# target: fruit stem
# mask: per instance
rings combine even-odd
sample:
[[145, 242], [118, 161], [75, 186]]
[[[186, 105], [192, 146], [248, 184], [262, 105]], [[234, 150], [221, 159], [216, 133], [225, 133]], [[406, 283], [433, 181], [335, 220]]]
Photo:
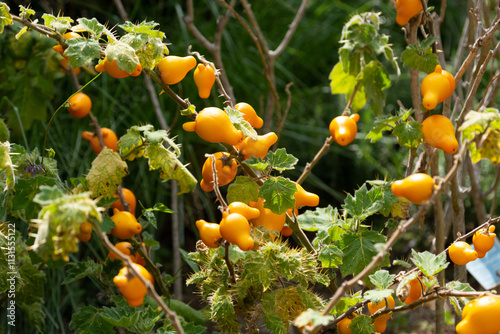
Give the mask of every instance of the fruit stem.
[[139, 253], [139, 255], [143, 258], [146, 263], [146, 267], [151, 273], [154, 278], [154, 280], [159, 288], [163, 296], [169, 299], [171, 298], [170, 294], [167, 288], [166, 288], [160, 272], [157, 266], [155, 265], [147, 254], [143, 249], [141, 244], [134, 238], [130, 238], [129, 240], [133, 247], [135, 251]]
[[[152, 70], [144, 67], [143, 72], [144, 72], [154, 81], [158, 84], [160, 85], [164, 92], [165, 92], [178, 104], [184, 109], [188, 109], [191, 105], [188, 100], [183, 99], [172, 90], [169, 86], [164, 83], [163, 82], [159, 76]], [[189, 116], [192, 117], [190, 118], [195, 119], [196, 117], [196, 113]]]
[[223, 245], [225, 249], [225, 254], [224, 258], [230, 275], [229, 276], [230, 279], [233, 284], [236, 284], [236, 281], [234, 269], [230, 261], [229, 256], [229, 251], [230, 243], [226, 241], [223, 244]]

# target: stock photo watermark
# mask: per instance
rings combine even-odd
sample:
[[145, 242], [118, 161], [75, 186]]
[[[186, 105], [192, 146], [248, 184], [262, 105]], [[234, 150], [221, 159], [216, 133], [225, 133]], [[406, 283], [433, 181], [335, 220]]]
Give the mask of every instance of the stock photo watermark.
[[8, 222], [6, 224], [8, 228], [7, 231], [7, 246], [4, 251], [6, 252], [5, 256], [7, 260], [8, 270], [7, 277], [7, 283], [8, 287], [7, 294], [8, 301], [7, 310], [7, 314], [8, 324], [11, 326], [15, 326], [16, 318], [16, 302], [15, 300], [16, 284], [17, 271], [16, 266], [16, 255], [15, 251], [16, 247], [15, 228], [15, 224]]

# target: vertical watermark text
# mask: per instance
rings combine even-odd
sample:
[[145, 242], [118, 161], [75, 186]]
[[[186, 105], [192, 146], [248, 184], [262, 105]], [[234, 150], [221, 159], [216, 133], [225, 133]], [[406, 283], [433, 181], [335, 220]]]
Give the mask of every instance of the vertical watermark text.
[[8, 229], [7, 232], [7, 241], [6, 256], [8, 268], [7, 279], [8, 286], [7, 295], [8, 298], [7, 313], [8, 324], [11, 326], [15, 326], [16, 316], [16, 303], [15, 299], [16, 285], [17, 270], [16, 265], [16, 251], [15, 224], [8, 222], [6, 224]]

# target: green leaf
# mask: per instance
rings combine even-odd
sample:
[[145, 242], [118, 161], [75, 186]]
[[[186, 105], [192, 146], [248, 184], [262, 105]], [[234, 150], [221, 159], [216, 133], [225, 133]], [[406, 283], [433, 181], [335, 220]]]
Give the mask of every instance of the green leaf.
[[106, 233], [110, 233], [111, 229], [115, 228], [115, 224], [111, 218], [109, 217], [104, 217], [103, 216], [102, 221], [100, 226], [102, 231]]
[[66, 272], [66, 276], [61, 284], [64, 285], [75, 281], [83, 278], [89, 276], [96, 278], [97, 279], [102, 271], [102, 264], [95, 263], [93, 260], [87, 259], [87, 260], [74, 263], [68, 263], [67, 266], [68, 268]]
[[387, 289], [393, 284], [393, 281], [396, 275], [388, 274], [390, 273], [386, 270], [379, 270], [373, 274], [369, 276], [369, 278], [372, 284], [382, 290]]
[[438, 64], [437, 55], [432, 52], [431, 45], [436, 41], [436, 37], [429, 37], [429, 38], [421, 42], [419, 46], [418, 44], [409, 45], [402, 54], [401, 59], [405, 67], [408, 66], [421, 72], [428, 73], [433, 72]]
[[160, 177], [165, 181], [172, 179], [177, 180], [180, 188], [179, 194], [187, 193], [193, 191], [197, 183], [196, 179], [189, 171], [177, 158], [175, 154], [167, 149], [161, 144], [149, 144], [146, 149], [144, 156], [149, 159], [149, 164], [150, 170], [160, 169]]
[[20, 303], [22, 309], [23, 309], [24, 313], [23, 315], [27, 318], [30, 325], [33, 329], [37, 329], [41, 333], [45, 333], [45, 321], [46, 315], [42, 307], [42, 302], [37, 302], [29, 304], [24, 303]]
[[491, 108], [487, 108], [483, 112], [479, 112], [472, 110], [467, 113], [462, 124], [459, 129], [467, 134], [467, 138], [471, 139], [470, 133], [482, 133], [491, 122], [496, 121], [500, 119], [500, 113], [498, 110]]
[[293, 155], [287, 154], [285, 148], [281, 148], [273, 152], [268, 152], [266, 157], [268, 161], [272, 168], [277, 170], [281, 172], [285, 170], [295, 169], [294, 168], [298, 161]]
[[378, 212], [384, 205], [383, 201], [384, 195], [382, 188], [378, 187], [372, 187], [369, 191], [367, 188], [365, 182], [360, 188], [355, 191], [354, 198], [352, 195], [348, 194], [345, 200], [345, 204], [341, 207], [355, 219], [362, 221], [368, 217]]
[[102, 319], [114, 326], [120, 326], [118, 327], [128, 328], [134, 326], [139, 320], [139, 316], [140, 312], [132, 312], [128, 309], [120, 308], [114, 308], [104, 307], [98, 312]]
[[149, 209], [144, 210], [145, 212], [150, 211], [159, 211], [165, 213], [174, 213], [174, 211], [173, 211], [166, 206], [162, 203], [157, 203], [151, 208], [147, 208]]
[[58, 33], [62, 34], [66, 32], [67, 30], [71, 28], [71, 25], [74, 21], [69, 17], [56, 17], [50, 14], [45, 14], [41, 16], [43, 17], [45, 26], [55, 29]]
[[378, 303], [385, 299], [386, 298], [390, 297], [394, 291], [390, 289], [385, 289], [381, 290], [369, 290], [364, 293], [365, 300], [368, 300], [374, 303]]
[[333, 244], [329, 244], [321, 248], [318, 255], [318, 260], [322, 262], [321, 263], [323, 268], [337, 268], [342, 262], [343, 253], [342, 252], [338, 247]]
[[106, 28], [103, 24], [99, 23], [97, 19], [95, 18], [90, 19], [90, 20], [86, 18], [78, 18], [77, 20], [78, 24], [72, 28], [73, 31], [78, 32], [86, 32], [90, 33], [91, 36], [97, 39], [102, 35]]
[[441, 255], [437, 256], [427, 251], [419, 253], [412, 249], [412, 254], [410, 260], [421, 270], [424, 275], [428, 277], [433, 276], [443, 270], [447, 268], [449, 264], [446, 259], [446, 253], [442, 253]]
[[333, 208], [330, 204], [325, 208], [316, 208], [314, 211], [310, 210], [305, 211], [304, 213], [298, 216], [298, 221], [300, 226], [303, 230], [311, 232], [315, 232], [321, 230], [328, 230], [331, 226], [331, 225], [336, 223], [336, 221], [340, 219], [339, 214], [337, 208]]
[[69, 325], [70, 330], [74, 331], [75, 334], [95, 334], [98, 329], [99, 334], [115, 334], [114, 326], [108, 322], [103, 319], [100, 315], [98, 309], [92, 306], [85, 306], [78, 309], [72, 316], [71, 321]]
[[44, 286], [46, 282], [46, 277], [45, 272], [40, 270], [37, 266], [27, 262], [18, 268], [19, 274], [21, 278], [21, 285], [16, 292], [16, 301], [22, 302], [28, 304], [43, 302], [44, 296]]
[[5, 186], [3, 190], [4, 191], [11, 189], [15, 186], [15, 166], [11, 159], [10, 152], [10, 147], [11, 147], [9, 142], [2, 142], [0, 145], [0, 176], [5, 173]]
[[138, 24], [133, 24], [132, 22], [128, 21], [124, 24], [118, 26], [129, 33], [141, 34], [145, 34], [151, 37], [159, 38], [161, 39], [165, 38], [165, 34], [162, 32], [158, 30], [153, 30], [160, 24], [153, 21], [144, 21]]
[[398, 139], [400, 145], [410, 148], [415, 148], [421, 143], [423, 138], [423, 134], [421, 130], [422, 125], [420, 123], [413, 121], [405, 123], [401, 123], [396, 126], [393, 133]]
[[121, 137], [120, 138], [117, 143], [117, 148], [119, 152], [122, 157], [126, 157], [132, 153], [138, 147], [144, 144], [142, 137], [136, 126], [134, 126], [128, 129], [126, 134]]
[[107, 45], [105, 52], [108, 61], [110, 62], [116, 59], [117, 64], [119, 69], [127, 71], [129, 73], [133, 73], [136, 69], [139, 63], [139, 59], [136, 54], [134, 49], [129, 45], [125, 43], [120, 41], [116, 41]]
[[268, 161], [264, 161], [263, 159], [259, 157], [251, 156], [251, 158], [244, 161], [244, 165], [245, 164], [251, 168], [256, 170], [263, 171], [269, 168], [270, 164]]
[[[349, 259], [349, 261], [344, 261], [340, 267], [342, 274], [344, 277], [350, 274], [357, 274], [363, 270], [371, 261], [374, 256], [378, 253], [376, 245], [381, 243], [385, 243], [386, 237], [374, 231], [367, 231], [367, 230], [360, 233], [346, 233], [339, 242], [339, 245], [344, 254], [344, 259]], [[382, 266], [388, 264], [388, 258], [386, 257], [380, 265]]]
[[[332, 94], [346, 94], [346, 101], [350, 99], [351, 96], [358, 81], [355, 76], [345, 73], [342, 67], [342, 65], [339, 61], [334, 67], [329, 77], [330, 81], [331, 91]], [[366, 98], [363, 86], [358, 86], [351, 108], [355, 111], [359, 110], [365, 106], [366, 102]]]
[[141, 225], [143, 225], [144, 226], [146, 222], [150, 224], [156, 229], [157, 229], [157, 220], [153, 212], [149, 211], [144, 211], [144, 215], [145, 221], [140, 221]]
[[500, 114], [498, 110], [493, 108], [487, 108], [482, 112], [469, 111], [465, 117], [465, 120], [463, 124], [460, 128], [465, 139], [473, 140], [476, 136], [480, 137], [476, 140], [471, 142], [469, 146], [472, 160], [475, 163], [483, 159], [488, 159], [495, 164], [500, 163], [500, 148], [497, 144], [500, 139]]
[[16, 39], [19, 40], [19, 38], [23, 35], [28, 31], [28, 27], [26, 26], [22, 28], [15, 36]]
[[6, 25], [11, 25], [13, 24], [12, 17], [10, 13], [10, 9], [4, 2], [0, 3], [0, 34], [3, 32], [5, 24]]
[[367, 134], [366, 139], [370, 139], [370, 143], [374, 143], [380, 140], [383, 136], [383, 131], [389, 131], [393, 129], [393, 128], [385, 124], [380, 124], [369, 130], [371, 131]]
[[236, 202], [240, 202], [247, 203], [251, 201], [256, 202], [258, 199], [259, 191], [259, 187], [250, 177], [242, 176], [237, 176], [235, 181], [229, 185], [227, 195], [227, 199], [229, 203]]
[[[454, 291], [465, 292], [474, 292], [475, 290], [467, 283], [463, 283], [459, 281], [451, 281], [446, 284], [446, 288]], [[456, 313], [460, 315], [462, 314], [462, 309], [461, 305], [465, 305], [475, 298], [459, 297], [449, 297], [449, 299], [454, 308]]]
[[361, 291], [358, 291], [357, 293], [348, 297], [342, 297], [335, 306], [334, 310], [330, 313], [332, 313], [336, 315], [340, 315], [348, 311], [351, 307], [364, 300], [362, 296], [361, 295]]
[[[9, 129], [6, 124], [4, 120], [5, 119], [0, 118], [0, 147], [8, 145], [7, 141], [8, 142], [10, 138], [10, 133]], [[2, 158], [0, 155], [0, 170], [3, 169], [2, 164]]]
[[319, 311], [311, 309], [307, 309], [307, 310], [302, 312], [294, 321], [294, 325], [300, 328], [311, 324], [314, 326], [325, 325], [329, 324], [330, 322], [334, 320], [334, 317], [330, 315], [324, 315]]
[[92, 193], [93, 197], [97, 197], [101, 196], [106, 197], [113, 197], [115, 193], [122, 181], [122, 178], [128, 174], [127, 164], [122, 160], [119, 154], [110, 149], [105, 147], [94, 160], [91, 168], [86, 178], [88, 187]]
[[41, 205], [42, 206], [47, 205], [58, 199], [60, 199], [63, 195], [63, 193], [61, 189], [57, 186], [53, 186], [41, 185], [39, 188], [40, 192], [34, 197], [33, 201]]
[[393, 265], [400, 265], [407, 269], [411, 267], [411, 264], [403, 260], [397, 259], [395, 260], [393, 260]]
[[212, 299], [211, 310], [211, 319], [216, 322], [219, 326], [222, 332], [229, 333], [236, 333], [240, 332], [241, 325], [235, 320], [237, 319], [234, 308], [233, 303], [230, 296], [227, 292], [225, 287], [220, 287], [214, 294]]
[[259, 190], [259, 197], [265, 199], [264, 208], [270, 209], [273, 213], [278, 214], [284, 213], [288, 209], [294, 207], [295, 201], [294, 194], [297, 190], [296, 183], [288, 179], [281, 177], [273, 177], [266, 180]]
[[154, 37], [149, 37], [148, 35], [144, 34], [139, 35], [135, 34], [127, 34], [119, 40], [130, 45], [134, 48], [135, 51], [143, 68], [148, 68], [152, 69], [163, 57], [165, 52], [168, 54], [168, 50], [165, 45], [160, 38]]
[[366, 315], [360, 315], [354, 318], [353, 318], [351, 323], [349, 327], [350, 330], [351, 328], [351, 334], [368, 334], [375, 333], [376, 331], [375, 327], [373, 324], [373, 319], [370, 317]]
[[376, 115], [379, 115], [383, 113], [383, 109], [385, 105], [385, 94], [386, 93], [382, 92], [391, 86], [391, 81], [387, 73], [384, 68], [378, 60], [374, 60], [364, 66], [359, 82], [364, 86], [364, 91], [367, 99], [371, 101], [371, 106]]
[[197, 310], [193, 308], [189, 305], [178, 300], [172, 298], [167, 301], [167, 306], [188, 322], [192, 322], [196, 324], [201, 325], [210, 320], [207, 314], [201, 310]]
[[67, 40], [68, 48], [64, 51], [64, 55], [68, 56], [72, 67], [76, 68], [89, 65], [94, 58], [99, 58], [100, 53], [100, 47], [98, 42], [94, 40], [90, 39], [86, 39], [82, 37], [78, 37]]
[[19, 215], [27, 220], [35, 218], [40, 210], [40, 206], [35, 202], [33, 200], [37, 193], [38, 193], [39, 187], [45, 185], [49, 186], [53, 186], [57, 183], [55, 179], [42, 176], [37, 176], [27, 179], [19, 179], [15, 186], [15, 194], [12, 200], [12, 211], [18, 211]]
[[235, 109], [229, 108], [231, 107], [227, 107], [223, 110], [225, 110], [235, 128], [241, 131], [245, 137], [248, 137], [252, 139], [256, 140], [258, 139], [258, 135], [256, 131], [243, 117], [243, 113]]

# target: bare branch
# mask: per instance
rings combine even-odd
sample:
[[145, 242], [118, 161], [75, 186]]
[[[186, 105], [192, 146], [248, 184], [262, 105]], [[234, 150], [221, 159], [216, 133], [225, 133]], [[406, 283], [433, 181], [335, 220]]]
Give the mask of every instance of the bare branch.
[[269, 56], [272, 58], [277, 58], [286, 48], [297, 29], [299, 24], [303, 17], [305, 13], [309, 0], [303, 0], [292, 22], [289, 26], [289, 28], [285, 35], [285, 36], [279, 45], [276, 49], [269, 52]]

